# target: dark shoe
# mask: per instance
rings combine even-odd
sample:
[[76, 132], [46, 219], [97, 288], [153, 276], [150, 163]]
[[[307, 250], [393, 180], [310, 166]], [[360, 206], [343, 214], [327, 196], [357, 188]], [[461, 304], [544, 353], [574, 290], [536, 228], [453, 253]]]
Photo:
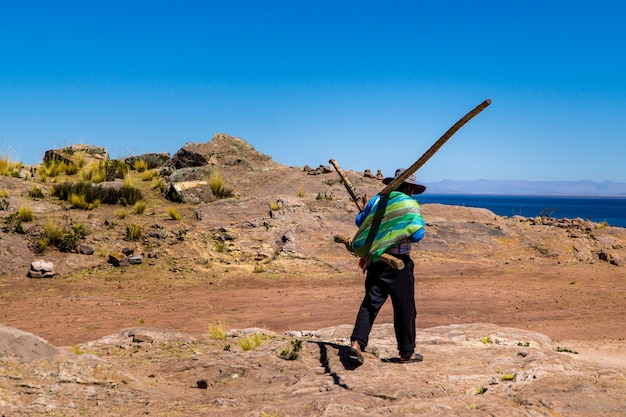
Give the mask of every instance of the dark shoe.
[[404, 358], [406, 357], [401, 357], [400, 359], [400, 363], [407, 363], [420, 362], [423, 360], [423, 356], [421, 354], [417, 353], [413, 353], [411, 356]]
[[364, 361], [362, 354], [357, 349], [353, 348], [351, 348], [349, 358], [350, 362], [356, 365], [361, 365], [365, 362]]

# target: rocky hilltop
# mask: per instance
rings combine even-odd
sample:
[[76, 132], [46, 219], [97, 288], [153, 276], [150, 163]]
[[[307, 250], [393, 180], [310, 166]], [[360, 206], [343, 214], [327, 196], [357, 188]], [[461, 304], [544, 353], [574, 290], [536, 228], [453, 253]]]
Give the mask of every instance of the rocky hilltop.
[[[207, 143], [188, 143], [173, 155], [158, 153], [132, 156], [123, 161], [109, 161], [106, 150], [85, 145], [47, 151], [41, 166], [15, 167], [9, 176], [0, 176], [2, 230], [0, 234], [1, 298], [5, 327], [0, 327], [0, 410], [6, 415], [192, 415], [309, 416], [362, 415], [625, 415], [624, 399], [623, 302], [626, 253], [626, 230], [577, 219], [502, 217], [484, 209], [423, 204], [428, 237], [412, 250], [422, 278], [421, 304], [440, 299], [447, 314], [423, 312], [418, 343], [426, 359], [422, 364], [402, 365], [380, 361], [395, 354], [389, 311], [382, 313], [363, 367], [352, 369], [346, 360], [347, 339], [361, 290], [354, 259], [333, 237], [353, 235], [356, 209], [332, 167], [290, 167], [275, 162], [242, 139], [220, 133]], [[557, 329], [562, 315], [575, 315], [590, 336], [594, 326], [610, 333], [606, 338], [619, 343], [614, 362], [601, 355], [580, 353], [528, 328]], [[374, 196], [383, 186], [366, 167], [363, 172], [346, 172], [359, 194]], [[228, 328], [229, 323], [262, 323], [261, 327]], [[563, 325], [566, 340], [577, 339], [575, 329]], [[604, 310], [586, 318], [578, 313], [595, 307]], [[526, 329], [484, 323], [523, 324]], [[601, 327], [593, 322], [610, 310]], [[536, 317], [547, 310], [554, 317]], [[579, 291], [580, 281], [590, 285]]]

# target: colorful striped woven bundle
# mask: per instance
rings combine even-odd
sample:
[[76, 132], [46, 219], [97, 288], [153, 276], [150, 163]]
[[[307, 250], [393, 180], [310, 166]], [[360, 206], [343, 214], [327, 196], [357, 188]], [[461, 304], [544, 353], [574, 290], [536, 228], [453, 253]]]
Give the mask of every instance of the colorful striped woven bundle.
[[421, 213], [419, 203], [412, 197], [400, 192], [393, 192], [388, 195], [379, 196], [370, 212], [363, 221], [352, 241], [351, 248], [354, 253], [368, 262], [376, 262], [386, 250], [399, 243], [407, 240], [416, 232], [425, 226]]

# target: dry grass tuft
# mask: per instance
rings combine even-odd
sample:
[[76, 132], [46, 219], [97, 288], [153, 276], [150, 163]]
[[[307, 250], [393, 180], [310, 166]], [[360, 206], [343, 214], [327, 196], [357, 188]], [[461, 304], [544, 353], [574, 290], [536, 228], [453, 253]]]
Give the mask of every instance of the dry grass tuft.
[[171, 219], [178, 221], [179, 221], [183, 218], [182, 217], [178, 212], [176, 208], [172, 207], [171, 207], [167, 209], [167, 212]]
[[18, 208], [18, 217], [20, 221], [25, 222], [30, 222], [34, 220], [34, 215], [31, 207], [27, 205], [25, 205]]

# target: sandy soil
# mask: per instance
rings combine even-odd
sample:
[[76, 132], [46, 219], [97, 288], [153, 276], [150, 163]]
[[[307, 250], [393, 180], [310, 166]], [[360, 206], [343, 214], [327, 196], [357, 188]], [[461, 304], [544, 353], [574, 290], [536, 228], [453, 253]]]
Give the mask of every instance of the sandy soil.
[[[169, 328], [193, 334], [207, 333], [209, 326], [220, 322], [227, 328], [261, 327], [277, 332], [289, 330], [310, 330], [343, 324], [352, 324], [362, 296], [363, 277], [355, 266], [355, 272], [331, 275], [290, 276], [265, 273], [241, 274], [225, 269], [222, 274], [198, 272], [183, 275], [167, 271], [157, 272], [145, 265], [131, 268], [93, 270], [86, 275], [47, 279], [5, 278], [0, 282], [0, 312], [2, 324], [36, 334], [58, 346], [70, 346], [114, 333], [124, 328], [137, 326]], [[417, 328], [425, 328], [456, 323], [491, 323], [542, 332], [558, 342], [618, 348], [626, 345], [626, 270], [603, 263], [562, 265], [545, 261], [511, 263], [495, 266], [469, 265], [451, 261], [424, 260], [417, 263], [416, 299], [418, 310]], [[391, 322], [392, 309], [388, 301], [376, 323]]]

